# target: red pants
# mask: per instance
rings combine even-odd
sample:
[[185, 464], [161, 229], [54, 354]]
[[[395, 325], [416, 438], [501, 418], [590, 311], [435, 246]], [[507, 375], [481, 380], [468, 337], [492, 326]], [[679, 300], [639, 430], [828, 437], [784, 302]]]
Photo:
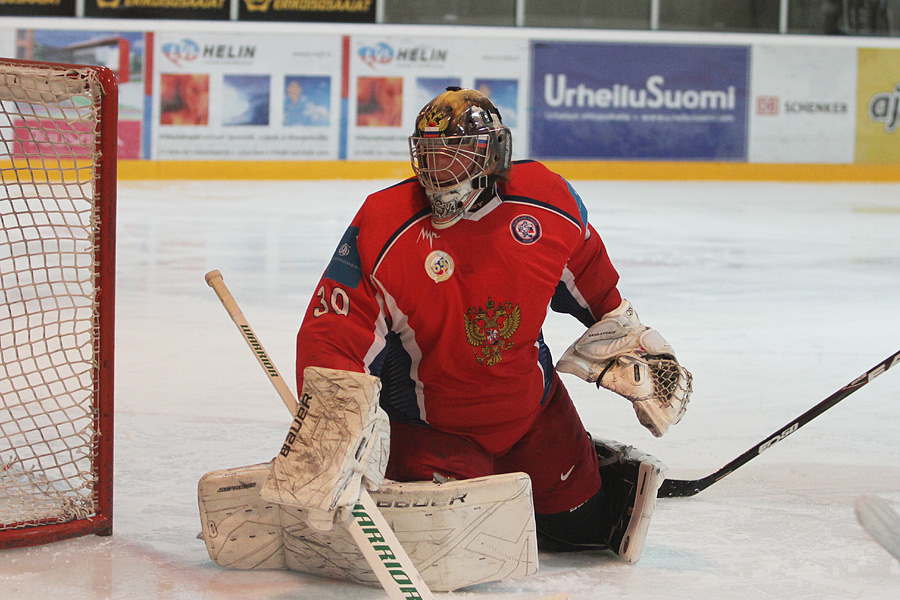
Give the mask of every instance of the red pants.
[[525, 472], [531, 477], [535, 510], [537, 514], [551, 514], [566, 511], [579, 506], [597, 493], [601, 486], [597, 456], [591, 441], [562, 382], [556, 375], [547, 402], [529, 431], [508, 450], [500, 454], [489, 454], [474, 442], [458, 435], [438, 431], [428, 426], [391, 422], [390, 457], [385, 476], [396, 481], [431, 481], [435, 473], [458, 480], [511, 472]]

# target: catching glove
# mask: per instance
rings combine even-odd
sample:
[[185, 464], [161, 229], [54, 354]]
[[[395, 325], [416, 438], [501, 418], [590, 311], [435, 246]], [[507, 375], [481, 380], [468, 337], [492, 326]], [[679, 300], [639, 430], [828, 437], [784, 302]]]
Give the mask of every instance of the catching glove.
[[589, 382], [593, 382], [630, 400], [640, 422], [656, 437], [662, 436], [670, 426], [678, 423], [686, 411], [692, 389], [692, 375], [678, 363], [672, 348], [658, 332], [641, 324], [630, 302], [624, 299], [618, 308], [605, 315], [568, 348], [556, 365], [557, 371], [573, 374]]

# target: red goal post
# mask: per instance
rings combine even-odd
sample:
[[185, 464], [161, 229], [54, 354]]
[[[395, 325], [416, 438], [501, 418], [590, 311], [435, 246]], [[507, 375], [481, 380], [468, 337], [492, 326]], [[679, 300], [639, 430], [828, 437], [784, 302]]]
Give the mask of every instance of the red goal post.
[[0, 548], [36, 545], [92, 533], [105, 536], [112, 533], [113, 420], [116, 174], [118, 93], [114, 73], [105, 67], [0, 59], [0, 331]]

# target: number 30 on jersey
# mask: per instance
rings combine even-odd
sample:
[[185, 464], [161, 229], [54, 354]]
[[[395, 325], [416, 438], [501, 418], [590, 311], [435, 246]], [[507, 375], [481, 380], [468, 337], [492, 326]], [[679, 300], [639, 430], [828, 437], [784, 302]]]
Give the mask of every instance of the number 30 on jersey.
[[319, 304], [314, 308], [313, 313], [314, 317], [319, 317], [331, 312], [341, 316], [345, 316], [349, 313], [350, 301], [346, 291], [339, 287], [334, 287], [328, 295], [326, 285], [321, 285], [316, 292], [316, 296], [319, 300]]

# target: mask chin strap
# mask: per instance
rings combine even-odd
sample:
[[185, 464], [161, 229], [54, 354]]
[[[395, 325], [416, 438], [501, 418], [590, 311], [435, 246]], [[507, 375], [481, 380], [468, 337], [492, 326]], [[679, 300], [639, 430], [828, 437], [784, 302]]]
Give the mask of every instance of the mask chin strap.
[[494, 182], [490, 176], [482, 176], [477, 179], [485, 181], [479, 183], [485, 184], [478, 187], [480, 191], [476, 198], [465, 212], [472, 214], [478, 211], [496, 195], [496, 191], [494, 187]]
[[472, 179], [472, 189], [483, 189], [487, 188], [490, 184], [490, 180], [489, 176], [485, 175], [480, 176]]

